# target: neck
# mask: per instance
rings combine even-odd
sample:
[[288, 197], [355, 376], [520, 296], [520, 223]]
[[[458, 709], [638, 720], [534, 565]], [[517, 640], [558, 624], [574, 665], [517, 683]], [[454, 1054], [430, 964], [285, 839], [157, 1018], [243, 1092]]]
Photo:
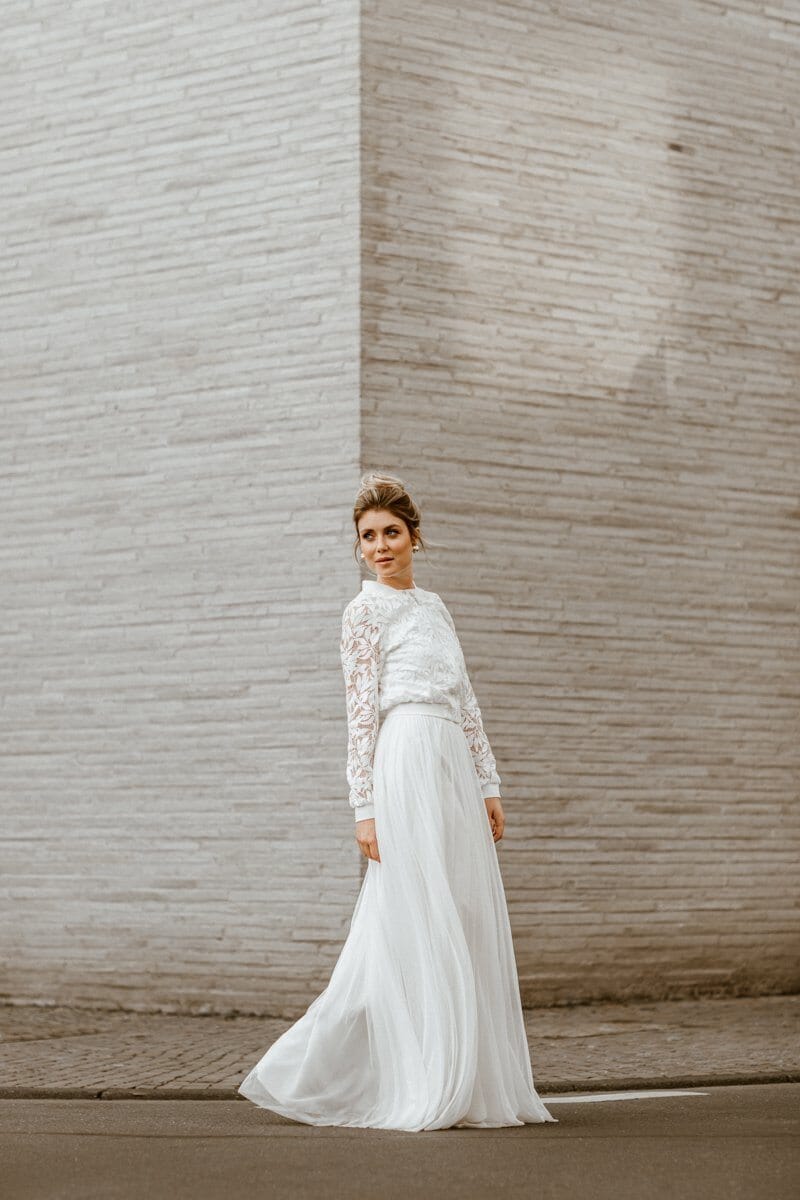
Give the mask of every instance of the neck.
[[412, 590], [417, 586], [413, 583], [413, 579], [410, 583], [393, 583], [383, 580], [373, 580], [382, 586], [389, 587], [395, 590]]

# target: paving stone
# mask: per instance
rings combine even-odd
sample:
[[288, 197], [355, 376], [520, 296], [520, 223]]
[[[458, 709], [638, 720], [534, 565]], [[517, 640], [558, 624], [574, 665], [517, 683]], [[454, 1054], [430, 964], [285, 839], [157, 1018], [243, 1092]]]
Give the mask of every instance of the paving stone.
[[[524, 1010], [535, 1080], [539, 1092], [585, 1089], [800, 1080], [800, 995], [767, 997], [597, 1004]], [[0, 1011], [0, 1096], [69, 1096], [217, 1098], [237, 1095], [238, 1082], [291, 1022], [284, 1018], [248, 1016], [198, 1016], [31, 1006], [1, 1006]]]

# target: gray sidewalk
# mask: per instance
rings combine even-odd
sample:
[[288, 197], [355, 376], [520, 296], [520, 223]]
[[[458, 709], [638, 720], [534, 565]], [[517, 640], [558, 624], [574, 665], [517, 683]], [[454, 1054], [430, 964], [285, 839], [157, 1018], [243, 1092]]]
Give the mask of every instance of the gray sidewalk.
[[[540, 1094], [595, 1090], [800, 1081], [800, 995], [729, 999], [612, 1003], [525, 1010], [535, 1084]], [[275, 1018], [163, 1015], [67, 1008], [0, 1005], [0, 1097], [237, 1099], [237, 1084], [290, 1021]]]

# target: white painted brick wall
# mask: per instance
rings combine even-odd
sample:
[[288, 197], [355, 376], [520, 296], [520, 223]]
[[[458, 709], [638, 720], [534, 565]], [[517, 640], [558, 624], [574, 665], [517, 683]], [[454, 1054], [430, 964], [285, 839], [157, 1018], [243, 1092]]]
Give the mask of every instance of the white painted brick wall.
[[358, 6], [353, 4], [145, 3], [130, 6], [97, 4], [5, 6], [0, 188], [3, 229], [1, 502], [2, 654], [0, 996], [140, 1007], [287, 1009], [300, 1003], [333, 965], [357, 893], [360, 869], [344, 770], [346, 731], [338, 645], [341, 609], [359, 585], [350, 550], [350, 505], [358, 475], [359, 232]]
[[401, 6], [367, 0], [363, 12], [364, 71], [363, 462], [397, 468], [415, 483], [439, 548], [415, 567], [416, 582], [440, 592], [454, 613], [502, 777], [508, 828], [500, 853], [526, 1001], [797, 989], [798, 975], [798, 625], [800, 426], [798, 422], [800, 26], [788, 10], [757, 4], [578, 3], [473, 5], [418, 2]]
[[325, 983], [346, 933], [361, 873], [344, 778], [345, 724], [338, 646], [340, 608], [358, 588], [348, 513], [359, 471], [379, 464], [405, 473], [422, 502], [436, 550], [416, 564], [417, 582], [440, 592], [454, 613], [503, 778], [509, 834], [499, 847], [526, 1001], [797, 987], [798, 570], [797, 27], [786, 13], [763, 5], [365, 3], [161, 5], [146, 0], [125, 12], [97, 3], [23, 5], [7, 10], [0, 157], [3, 364], [0, 463], [2, 630], [0, 998], [162, 1008], [299, 1012]]

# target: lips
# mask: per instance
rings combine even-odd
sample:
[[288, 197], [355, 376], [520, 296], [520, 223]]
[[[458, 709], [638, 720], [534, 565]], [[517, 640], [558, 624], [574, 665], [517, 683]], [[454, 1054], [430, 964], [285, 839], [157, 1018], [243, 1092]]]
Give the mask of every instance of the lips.
[[379, 563], [384, 563], [393, 561], [393, 559], [389, 558], [382, 558], [377, 560], [375, 560]]

